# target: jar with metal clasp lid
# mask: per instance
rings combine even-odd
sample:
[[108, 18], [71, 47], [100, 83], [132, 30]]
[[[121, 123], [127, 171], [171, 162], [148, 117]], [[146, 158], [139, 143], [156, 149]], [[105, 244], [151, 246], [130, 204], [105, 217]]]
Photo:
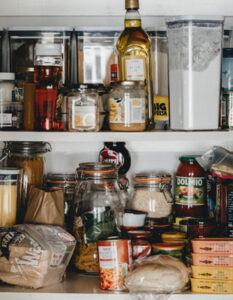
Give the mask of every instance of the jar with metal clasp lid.
[[156, 221], [158, 225], [158, 221], [160, 221], [162, 225], [164, 222], [168, 222], [172, 212], [172, 207], [173, 201], [171, 191], [172, 183], [172, 179], [171, 175], [151, 172], [152, 173], [137, 173], [133, 179], [135, 192], [131, 204], [131, 209], [147, 212], [147, 219], [157, 220]]
[[52, 173], [48, 173], [47, 176], [46, 181], [46, 185], [50, 187], [60, 187], [63, 189], [64, 193], [64, 211], [65, 221], [64, 226], [70, 233], [72, 230], [72, 226], [73, 226], [72, 222], [72, 218], [73, 200], [76, 181], [75, 178], [75, 174], [64, 174]]
[[22, 141], [24, 142], [5, 142], [4, 149], [3, 148], [4, 157], [6, 161], [8, 167], [16, 167], [22, 169], [22, 188], [21, 199], [22, 207], [26, 207], [27, 198], [30, 186], [42, 186], [44, 179], [44, 154], [51, 151], [51, 145], [46, 142], [28, 142]]
[[78, 170], [78, 180], [74, 198], [75, 203], [73, 232], [77, 241], [76, 251], [74, 257], [74, 264], [77, 269], [82, 272], [91, 274], [95, 274], [99, 272], [97, 241], [105, 239], [110, 236], [116, 235], [120, 230], [123, 209], [120, 190], [118, 183], [118, 172], [114, 164], [92, 163], [80, 163]]

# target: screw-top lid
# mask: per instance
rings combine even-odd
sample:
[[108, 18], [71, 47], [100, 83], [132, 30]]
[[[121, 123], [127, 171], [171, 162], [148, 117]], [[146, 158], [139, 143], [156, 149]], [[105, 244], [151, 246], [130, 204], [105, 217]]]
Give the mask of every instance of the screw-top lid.
[[182, 156], [178, 159], [181, 161], [188, 162], [196, 162], [196, 160], [194, 156]]
[[61, 56], [62, 54], [61, 44], [49, 43], [37, 43], [35, 47], [35, 55], [44, 55]]
[[134, 8], [138, 9], [139, 7], [139, 0], [125, 0], [125, 8], [128, 9], [134, 9]]
[[15, 73], [0, 72], [0, 80], [15, 80]]

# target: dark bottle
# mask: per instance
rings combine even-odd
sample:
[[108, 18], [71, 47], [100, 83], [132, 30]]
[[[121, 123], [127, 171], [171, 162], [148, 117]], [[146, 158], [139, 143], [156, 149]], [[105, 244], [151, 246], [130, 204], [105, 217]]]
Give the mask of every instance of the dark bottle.
[[180, 162], [176, 174], [176, 178], [175, 185], [176, 183], [175, 196], [175, 211], [176, 217], [188, 217], [201, 218], [207, 216], [207, 179], [206, 174], [199, 164], [196, 162], [195, 157], [189, 156], [183, 156], [179, 158]]
[[104, 143], [104, 147], [100, 152], [99, 157], [99, 161], [102, 162], [110, 163], [114, 163], [118, 169], [118, 173], [120, 174], [124, 174], [129, 170], [131, 163], [131, 159], [130, 155], [128, 151], [125, 147], [125, 142], [106, 142]]
[[56, 104], [58, 92], [58, 89], [62, 81], [62, 52], [60, 44], [46, 43], [37, 43], [35, 47], [34, 75], [34, 82], [36, 85], [35, 93], [36, 107], [36, 130], [52, 130], [53, 128], [56, 108]]

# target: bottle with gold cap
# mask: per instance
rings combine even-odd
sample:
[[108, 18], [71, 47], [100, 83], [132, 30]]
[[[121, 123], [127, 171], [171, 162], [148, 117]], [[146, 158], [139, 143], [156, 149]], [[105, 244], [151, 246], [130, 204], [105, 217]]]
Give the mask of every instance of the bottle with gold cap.
[[120, 35], [118, 39], [116, 47], [118, 54], [118, 65], [119, 73], [118, 71], [119, 80], [144, 80], [147, 97], [147, 105], [146, 109], [147, 113], [147, 119], [148, 125], [153, 125], [153, 117], [152, 95], [153, 95], [152, 88], [151, 56], [150, 51], [151, 44], [148, 36], [146, 32], [142, 29], [141, 24], [141, 18], [138, 10], [139, 8], [139, 0], [125, 0], [126, 15], [125, 16], [125, 27], [123, 31]]

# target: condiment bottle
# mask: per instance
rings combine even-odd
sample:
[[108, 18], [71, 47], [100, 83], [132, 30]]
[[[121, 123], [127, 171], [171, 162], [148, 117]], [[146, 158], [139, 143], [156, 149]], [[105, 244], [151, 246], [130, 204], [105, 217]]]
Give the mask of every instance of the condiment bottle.
[[35, 47], [34, 74], [34, 82], [36, 85], [35, 95], [36, 101], [36, 130], [52, 130], [54, 125], [54, 121], [56, 108], [56, 104], [58, 93], [58, 89], [62, 84], [62, 74], [63, 70], [62, 65], [62, 50], [60, 44], [48, 43], [37, 43]]
[[179, 158], [180, 162], [176, 174], [175, 204], [175, 211], [176, 217], [190, 217], [199, 218], [207, 216], [207, 179], [205, 171], [201, 167], [193, 156], [183, 156]]
[[152, 87], [151, 57], [150, 49], [151, 47], [151, 43], [147, 34], [141, 26], [141, 18], [138, 10], [139, 8], [139, 0], [125, 0], [125, 6], [126, 10], [125, 21], [124, 20], [125, 27], [118, 39], [116, 46], [118, 54], [118, 76], [119, 80], [141, 80], [146, 82], [145, 90], [147, 94], [148, 110], [147, 109], [148, 120], [148, 124], [153, 124], [153, 115], [152, 94], [153, 96]]
[[132, 254], [134, 259], [141, 258], [148, 256], [151, 254], [151, 246], [150, 239], [152, 238], [152, 234], [150, 231], [146, 231], [142, 230], [143, 231], [128, 231], [127, 234], [130, 239], [131, 239], [132, 247]]

